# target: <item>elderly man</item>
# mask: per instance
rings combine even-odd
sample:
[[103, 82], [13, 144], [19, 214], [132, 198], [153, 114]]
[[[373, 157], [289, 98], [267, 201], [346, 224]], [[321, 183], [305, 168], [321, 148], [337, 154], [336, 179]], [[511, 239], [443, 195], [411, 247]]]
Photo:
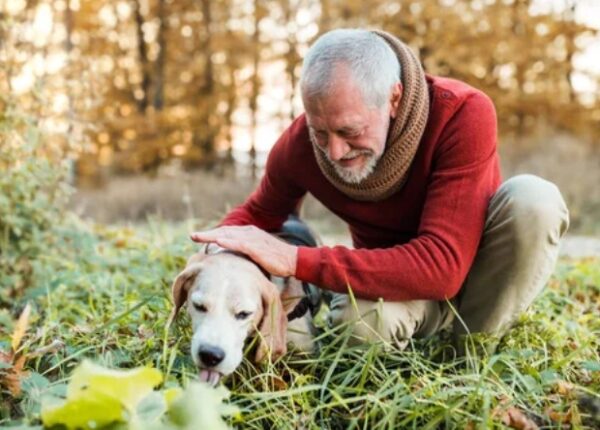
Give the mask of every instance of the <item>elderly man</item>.
[[[336, 295], [331, 305], [331, 320], [336, 323], [364, 316], [354, 329], [357, 337], [366, 341], [382, 338], [404, 348], [409, 338], [428, 336], [452, 324], [455, 336], [477, 332], [501, 334], [541, 291], [554, 269], [560, 240], [568, 226], [568, 211], [557, 186], [533, 175], [520, 175], [502, 183], [496, 144], [497, 127], [494, 107], [488, 96], [460, 81], [425, 74], [418, 60], [402, 42], [386, 32], [343, 29], [325, 33], [311, 47], [302, 65], [301, 88], [305, 112], [290, 125], [271, 150], [262, 182], [245, 203], [228, 214], [218, 229], [191, 234], [194, 241], [214, 243], [245, 254], [273, 275], [292, 276], [340, 294], [353, 290], [357, 306], [351, 306], [345, 294]], [[289, 214], [296, 211], [307, 191], [349, 225], [354, 247], [297, 247], [282, 242], [267, 233], [279, 230]], [[448, 303], [454, 303], [458, 316], [452, 310]]]

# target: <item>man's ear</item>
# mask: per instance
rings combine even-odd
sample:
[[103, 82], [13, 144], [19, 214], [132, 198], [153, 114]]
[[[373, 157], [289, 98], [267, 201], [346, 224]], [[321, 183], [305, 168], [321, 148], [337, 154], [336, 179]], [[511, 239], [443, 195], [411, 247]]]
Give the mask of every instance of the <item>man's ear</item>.
[[259, 342], [254, 361], [259, 362], [269, 356], [273, 360], [285, 354], [287, 350], [287, 315], [282, 304], [278, 289], [274, 284], [265, 278], [261, 287], [261, 298], [263, 306], [263, 314], [258, 326], [259, 336]]
[[391, 118], [396, 118], [401, 99], [402, 99], [403, 87], [400, 81], [393, 85], [389, 102], [390, 104], [390, 114]]
[[193, 262], [186, 267], [176, 278], [172, 285], [172, 292], [173, 308], [168, 321], [168, 325], [169, 327], [177, 315], [180, 309], [186, 301], [189, 290], [192, 286], [196, 278], [203, 266], [201, 262]]

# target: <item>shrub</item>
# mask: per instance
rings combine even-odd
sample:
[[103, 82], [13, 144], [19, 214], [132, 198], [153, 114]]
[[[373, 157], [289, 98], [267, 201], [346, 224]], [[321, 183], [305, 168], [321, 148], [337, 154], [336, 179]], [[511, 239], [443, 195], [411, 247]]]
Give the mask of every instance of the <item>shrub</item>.
[[0, 299], [0, 304], [6, 303], [23, 291], [31, 281], [32, 263], [44, 250], [51, 231], [62, 220], [69, 192], [69, 188], [65, 180], [67, 171], [66, 165], [47, 143], [48, 137], [43, 134], [38, 123], [32, 118], [23, 114], [7, 101], [2, 99], [3, 110], [0, 114]]

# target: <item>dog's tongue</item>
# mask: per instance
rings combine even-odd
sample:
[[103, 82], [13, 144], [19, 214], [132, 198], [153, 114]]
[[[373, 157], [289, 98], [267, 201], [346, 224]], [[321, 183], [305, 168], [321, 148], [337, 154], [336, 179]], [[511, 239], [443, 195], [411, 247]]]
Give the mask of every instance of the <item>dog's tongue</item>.
[[207, 369], [201, 369], [200, 372], [199, 377], [200, 381], [205, 382], [213, 386], [216, 386], [220, 379], [220, 373], [218, 372]]

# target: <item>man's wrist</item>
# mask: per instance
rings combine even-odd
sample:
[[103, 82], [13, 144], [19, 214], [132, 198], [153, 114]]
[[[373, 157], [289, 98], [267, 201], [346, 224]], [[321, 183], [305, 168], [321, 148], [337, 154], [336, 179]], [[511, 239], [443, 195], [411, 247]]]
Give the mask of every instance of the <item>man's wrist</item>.
[[297, 262], [298, 256], [298, 247], [296, 246], [291, 246], [290, 255], [289, 262], [290, 260], [289, 267], [290, 271], [289, 269], [290, 276], [291, 276], [295, 277], [296, 273]]

